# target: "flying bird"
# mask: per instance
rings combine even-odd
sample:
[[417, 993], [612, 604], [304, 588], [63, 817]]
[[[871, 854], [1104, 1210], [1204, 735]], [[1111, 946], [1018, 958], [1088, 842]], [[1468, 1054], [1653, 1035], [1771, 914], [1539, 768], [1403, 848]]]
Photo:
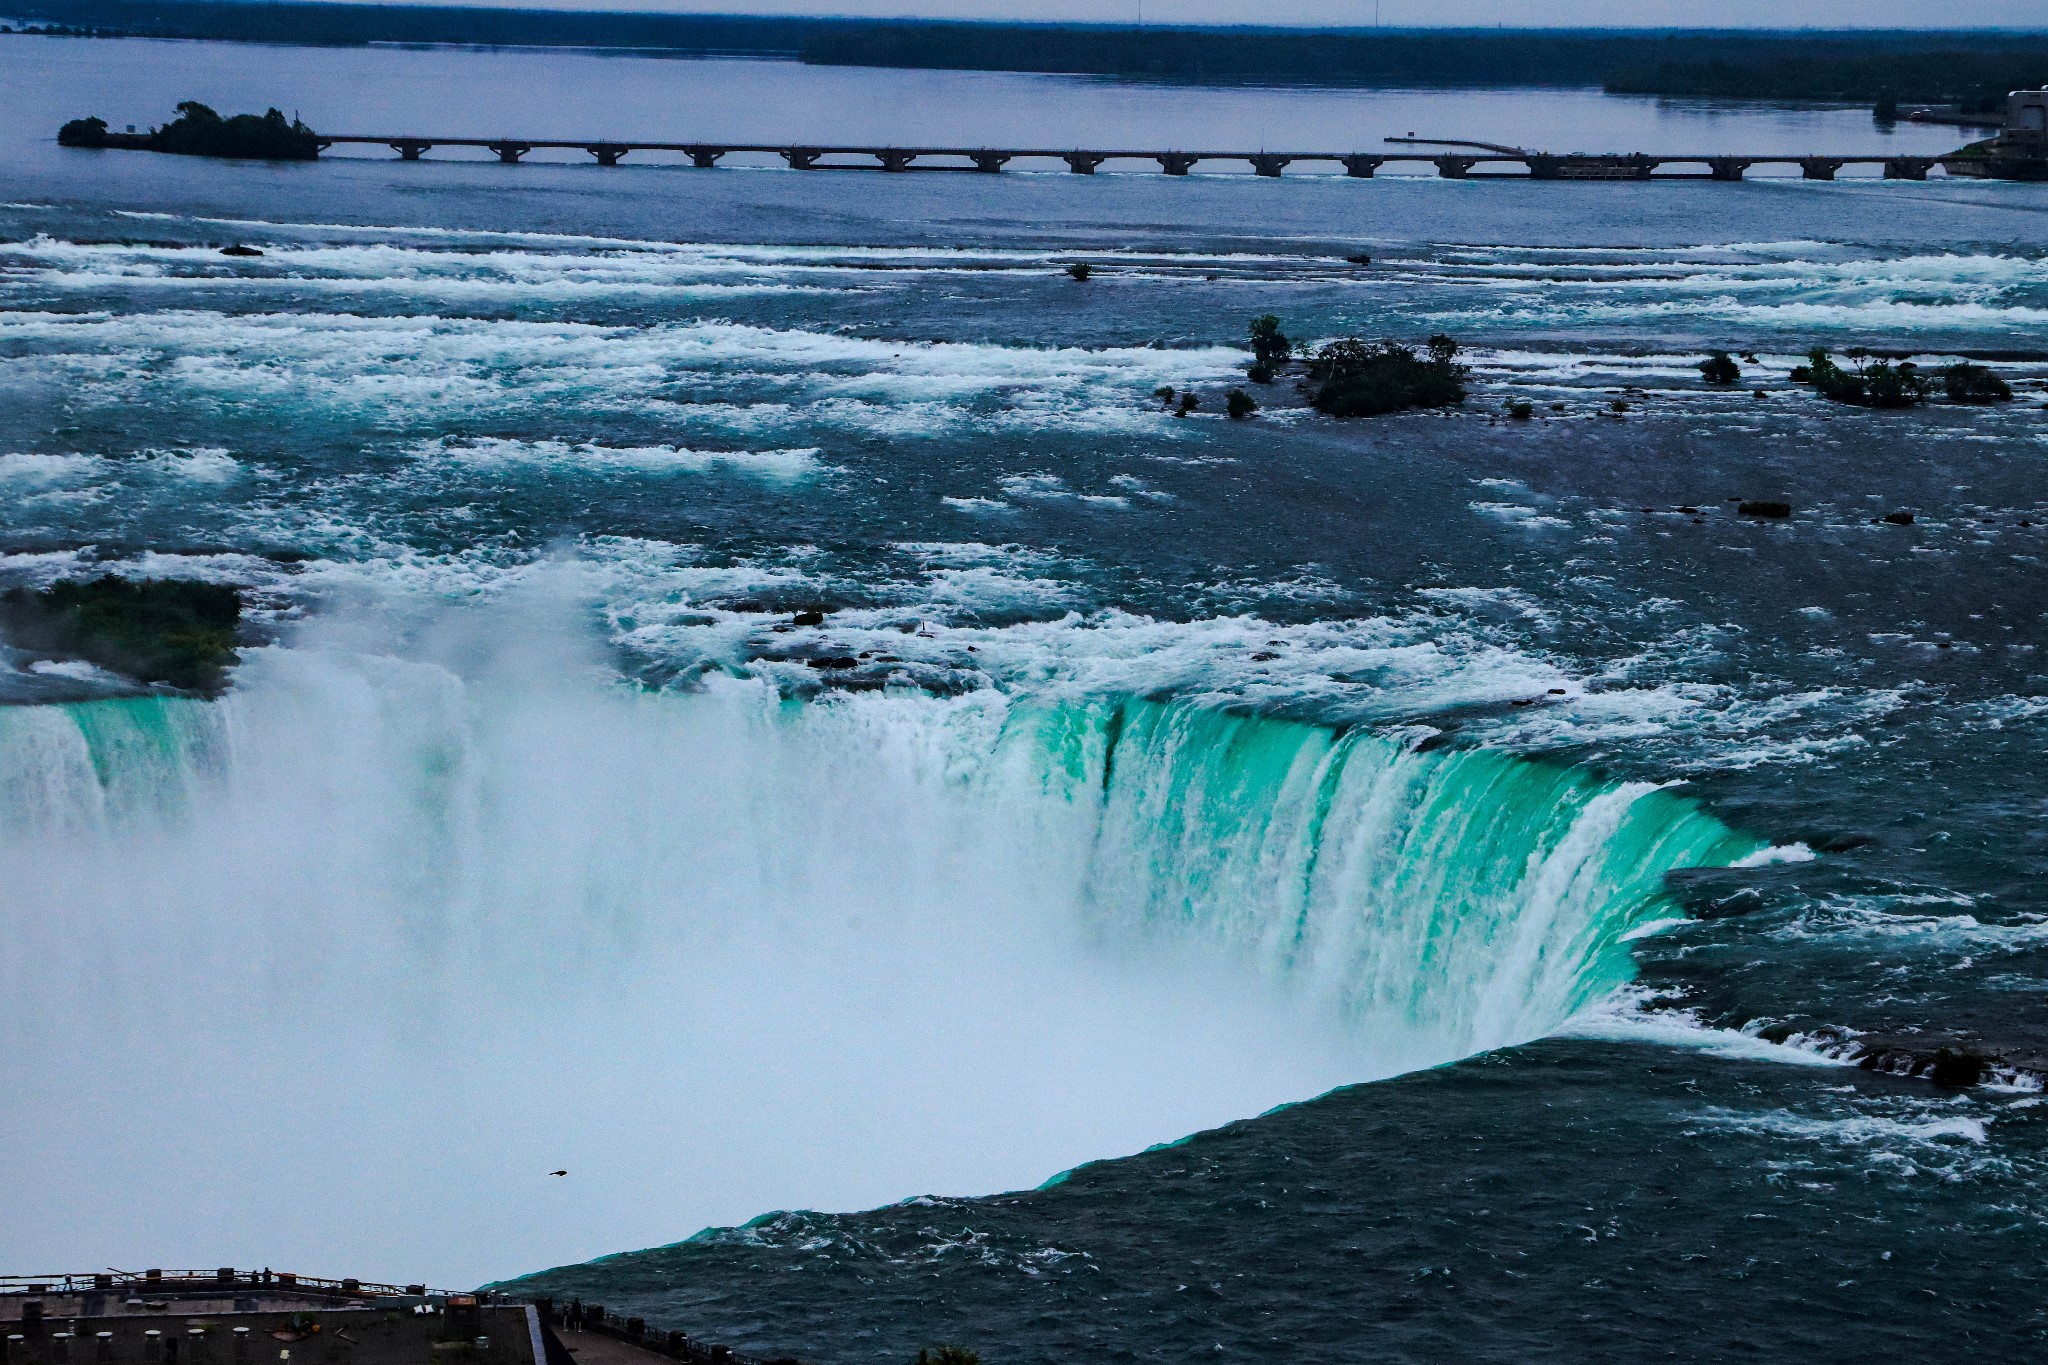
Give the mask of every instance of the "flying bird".
[[568, 1173], [566, 1169], [551, 1171], [548, 1175], [555, 1177], [565, 1177]]

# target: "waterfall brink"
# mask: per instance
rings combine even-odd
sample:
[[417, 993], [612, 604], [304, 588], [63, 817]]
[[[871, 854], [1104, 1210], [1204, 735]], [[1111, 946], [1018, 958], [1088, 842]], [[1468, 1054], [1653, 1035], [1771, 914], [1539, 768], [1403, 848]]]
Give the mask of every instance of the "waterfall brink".
[[[416, 1264], [429, 1245], [447, 1277], [477, 1279], [659, 1241], [777, 1207], [854, 1208], [919, 1193], [989, 1193], [1327, 1090], [1542, 1035], [1629, 975], [1624, 935], [1665, 913], [1661, 877], [1675, 866], [1732, 862], [1760, 847], [1670, 792], [1492, 752], [1425, 752], [1377, 735], [1155, 700], [866, 694], [793, 704], [761, 684], [722, 679], [698, 695], [633, 693], [573, 668], [462, 668], [338, 650], [254, 650], [221, 702], [150, 699], [0, 710], [0, 900], [17, 941], [0, 966], [0, 1084], [41, 1113], [38, 1169], [0, 1140], [0, 1192], [39, 1248], [90, 1258], [65, 1229], [128, 1226], [134, 1206], [156, 1211], [136, 1254], [246, 1260], [254, 1231], [271, 1259]], [[151, 1199], [169, 1142], [191, 1199]], [[527, 1172], [577, 1171], [574, 1197], [532, 1183]]]

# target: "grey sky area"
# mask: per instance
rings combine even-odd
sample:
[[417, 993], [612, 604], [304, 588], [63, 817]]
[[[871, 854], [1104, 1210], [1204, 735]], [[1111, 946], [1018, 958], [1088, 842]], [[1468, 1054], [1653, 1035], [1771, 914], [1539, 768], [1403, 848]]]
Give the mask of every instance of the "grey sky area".
[[1404, 26], [1507, 25], [1511, 26], [1852, 28], [2048, 27], [2048, 0], [1720, 0], [1704, 6], [1696, 0], [1299, 0], [1285, 4], [1246, 3], [1242, 0], [430, 0], [434, 3], [470, 3], [568, 9], [635, 10], [676, 13], [836, 14], [863, 17], [907, 17], [996, 20], [1289, 25]]

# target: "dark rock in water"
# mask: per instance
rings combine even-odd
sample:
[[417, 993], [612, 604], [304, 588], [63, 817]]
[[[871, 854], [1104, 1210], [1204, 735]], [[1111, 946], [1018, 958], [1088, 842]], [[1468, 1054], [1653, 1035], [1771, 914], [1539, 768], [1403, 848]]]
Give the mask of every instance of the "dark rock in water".
[[1368, 254], [1361, 253], [1346, 256], [1345, 260], [1349, 263], [1361, 266], [1369, 266], [1372, 262], [1372, 257]]
[[821, 670], [848, 670], [858, 666], [859, 660], [852, 656], [820, 656], [807, 661], [811, 668]]
[[87, 582], [60, 582], [45, 590], [13, 589], [0, 598], [0, 630], [20, 649], [50, 657], [82, 659], [140, 681], [207, 693], [217, 692], [226, 682], [226, 670], [236, 662], [235, 644], [241, 609], [238, 590], [231, 586], [176, 580], [132, 580], [106, 576]]
[[1936, 1085], [1962, 1087], [1977, 1085], [1983, 1076], [1986, 1068], [1985, 1059], [1966, 1053], [1960, 1053], [1944, 1047], [1938, 1050], [1927, 1073], [1928, 1078]]
[[797, 611], [792, 617], [792, 624], [799, 626], [821, 626], [825, 619], [825, 612], [815, 609]]
[[1894, 511], [1884, 515], [1882, 521], [1887, 524], [1904, 526], [1915, 524], [1915, 514], [1905, 511]]
[[1767, 518], [1788, 518], [1792, 512], [1791, 504], [1783, 501], [1767, 500], [1746, 500], [1739, 503], [1737, 510], [1740, 515]]
[[234, 244], [220, 249], [219, 254], [230, 257], [261, 257], [266, 254], [260, 249], [238, 244]]
[[1961, 1088], [1982, 1084], [2000, 1070], [2007, 1073], [2030, 1072], [2032, 1068], [2024, 1061], [2004, 1059], [1963, 1043], [1937, 1044], [1933, 1040], [1898, 1036], [1866, 1035], [1857, 1040], [1864, 1050], [1855, 1061], [1860, 1068], [1885, 1074], [1923, 1079], [1939, 1086]]

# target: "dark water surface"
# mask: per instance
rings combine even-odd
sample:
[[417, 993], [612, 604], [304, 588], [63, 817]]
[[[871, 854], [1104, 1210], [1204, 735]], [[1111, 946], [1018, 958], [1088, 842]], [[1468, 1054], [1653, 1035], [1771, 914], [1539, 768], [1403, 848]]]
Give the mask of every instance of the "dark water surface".
[[[56, 149], [46, 130], [87, 108], [142, 122], [190, 93], [231, 108], [296, 100], [318, 126], [478, 106], [493, 132], [660, 132], [670, 84], [726, 134], [886, 137], [915, 122], [1055, 136], [1085, 120], [1275, 143], [1339, 121], [1558, 145], [1941, 151], [1937, 129], [1880, 137], [1860, 113], [1701, 112], [1587, 95], [1165, 90], [1076, 81], [545, 56], [11, 40], [0, 47], [0, 572], [11, 585], [105, 572], [206, 577], [251, 589], [252, 643], [225, 699], [134, 699], [117, 678], [10, 656], [0, 720], [0, 907], [17, 947], [0, 969], [0, 1075], [16, 1117], [0, 1140], [0, 1260], [41, 1265], [269, 1263], [393, 1279], [481, 1280], [646, 1245], [530, 1282], [721, 1341], [823, 1361], [899, 1361], [942, 1339], [1012, 1360], [2021, 1359], [2041, 1349], [2048, 1147], [2032, 1063], [2048, 1054], [2042, 553], [2048, 548], [2048, 190], [1979, 183], [1537, 185], [1228, 176], [899, 176], [349, 158], [272, 168]], [[1250, 422], [1221, 416], [1248, 317], [1272, 311], [1296, 337], [1456, 335], [1474, 372], [1463, 410], [1334, 425], [1274, 385]], [[2018, 401], [1887, 414], [1826, 405], [1786, 377], [1812, 344], [1993, 358]], [[1877, 1045], [1999, 1056], [1990, 1085], [1946, 1089], [1845, 1064]], [[1753, 355], [1736, 389], [1709, 389], [1693, 366], [1709, 345]], [[1785, 521], [1738, 516], [1740, 498], [1789, 500]], [[1163, 384], [1201, 396], [1186, 419], [1151, 398]]]

